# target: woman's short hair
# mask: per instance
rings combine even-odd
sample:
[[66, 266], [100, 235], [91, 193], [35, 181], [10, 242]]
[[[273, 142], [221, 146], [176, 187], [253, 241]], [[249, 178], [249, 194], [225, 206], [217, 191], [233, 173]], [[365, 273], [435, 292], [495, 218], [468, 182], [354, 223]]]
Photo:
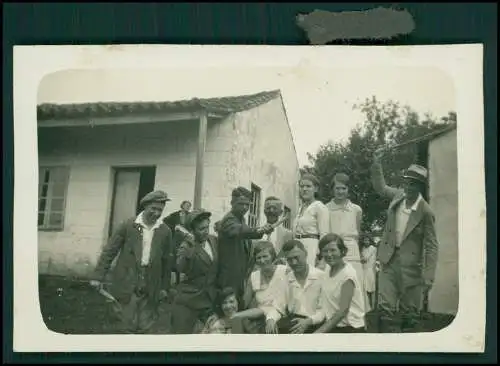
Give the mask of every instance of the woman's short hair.
[[325, 235], [320, 239], [318, 243], [318, 247], [320, 252], [329, 244], [333, 242], [335, 242], [337, 245], [343, 257], [344, 256], [346, 255], [348, 250], [341, 236], [338, 235], [333, 233], [330, 233]]
[[265, 240], [261, 240], [256, 243], [254, 249], [254, 258], [260, 253], [263, 251], [269, 251], [273, 261], [276, 259], [277, 255], [274, 245], [270, 242]]
[[233, 296], [237, 299], [236, 292], [232, 287], [225, 287], [218, 293], [216, 299], [215, 310], [218, 316], [223, 316], [222, 305], [225, 300], [230, 297]]
[[348, 175], [344, 173], [338, 173], [336, 174], [335, 174], [332, 180], [332, 186], [335, 186], [336, 183], [340, 183], [345, 185], [347, 186], [349, 182], [350, 179]]
[[299, 182], [305, 180], [307, 180], [313, 183], [314, 186], [318, 188], [320, 187], [320, 183], [318, 178], [315, 175], [308, 173], [301, 175]]
[[191, 206], [191, 202], [187, 200], [186, 200], [182, 201], [182, 202], [180, 206], [182, 208], [185, 206], [183, 205], [189, 204], [189, 206]]

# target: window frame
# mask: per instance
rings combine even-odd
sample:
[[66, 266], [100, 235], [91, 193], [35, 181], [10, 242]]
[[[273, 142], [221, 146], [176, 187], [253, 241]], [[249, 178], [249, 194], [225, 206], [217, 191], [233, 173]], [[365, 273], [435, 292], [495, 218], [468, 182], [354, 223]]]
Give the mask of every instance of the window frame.
[[285, 221], [283, 222], [283, 226], [289, 230], [291, 230], [291, 210], [288, 206], [284, 205], [283, 210], [284, 210], [283, 214], [288, 216], [287, 217]]
[[255, 228], [259, 226], [260, 220], [261, 203], [262, 189], [254, 183], [251, 183], [250, 190], [252, 194], [252, 201], [248, 213], [248, 226]]
[[[38, 231], [55, 231], [57, 232], [64, 231], [66, 215], [67, 196], [70, 177], [70, 167], [61, 165], [44, 165], [39, 167], [38, 192], [37, 223], [37, 227]], [[54, 196], [53, 185], [59, 184], [63, 186], [62, 196]], [[51, 216], [55, 214], [61, 215], [61, 220], [60, 224], [55, 224], [51, 223]], [[53, 210], [52, 207], [54, 200], [62, 200], [61, 209], [59, 210]], [[59, 171], [59, 178], [54, 178], [53, 175], [55, 171]], [[40, 216], [43, 214], [42, 224], [39, 224]], [[47, 181], [45, 178], [47, 171], [49, 173]], [[46, 201], [44, 207], [42, 207], [42, 201]]]

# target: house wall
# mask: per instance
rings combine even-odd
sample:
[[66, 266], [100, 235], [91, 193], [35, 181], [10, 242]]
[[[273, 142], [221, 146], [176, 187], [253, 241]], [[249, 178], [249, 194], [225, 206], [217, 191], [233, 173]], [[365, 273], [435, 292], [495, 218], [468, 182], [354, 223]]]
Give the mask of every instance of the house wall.
[[65, 223], [63, 231], [38, 231], [39, 251], [39, 273], [86, 275], [92, 270], [101, 247], [107, 238], [113, 182], [112, 166], [156, 165], [156, 176], [155, 189], [165, 190], [171, 196], [172, 200], [165, 210], [164, 215], [177, 209], [183, 199], [193, 199], [198, 121], [185, 121], [151, 124], [140, 126], [134, 125], [87, 127], [55, 128], [38, 129], [39, 165], [66, 165], [70, 167], [69, 184], [67, 190]]
[[266, 196], [274, 195], [282, 199], [291, 210], [293, 217], [296, 213], [298, 199], [297, 184], [299, 173], [299, 166], [291, 134], [281, 100], [277, 98], [255, 108], [235, 114], [215, 126], [213, 132], [216, 136], [207, 143], [207, 158], [211, 164], [205, 168], [203, 206], [211, 209], [213, 213], [213, 222], [220, 219], [230, 208], [230, 196], [231, 190], [240, 185], [249, 189], [252, 182], [261, 188], [261, 198], [260, 217], [263, 222], [263, 203]]
[[[155, 189], [165, 190], [172, 200], [165, 209], [163, 216], [177, 210], [183, 200], [193, 201], [198, 129], [198, 121], [185, 121], [135, 125], [123, 125], [117, 126], [40, 128], [38, 132], [39, 166], [64, 165], [71, 167], [67, 192], [64, 231], [39, 231], [39, 273], [85, 276], [93, 270], [98, 254], [108, 235], [113, 183], [113, 167], [156, 165]], [[263, 219], [263, 199], [269, 195], [275, 195], [283, 199], [295, 214], [297, 198], [296, 184], [298, 176], [298, 164], [291, 136], [280, 100], [276, 99], [252, 110], [233, 115], [222, 121], [209, 120], [205, 158], [202, 205], [213, 213], [213, 223], [221, 218], [230, 208], [230, 194], [232, 189], [239, 185], [249, 187], [252, 182], [262, 188], [261, 215]]]
[[458, 201], [457, 134], [455, 129], [432, 140], [429, 144], [429, 191], [430, 203], [435, 215], [437, 236], [439, 243], [439, 255], [434, 285], [429, 296], [429, 310], [437, 313], [454, 314], [458, 311], [459, 295], [458, 243]]

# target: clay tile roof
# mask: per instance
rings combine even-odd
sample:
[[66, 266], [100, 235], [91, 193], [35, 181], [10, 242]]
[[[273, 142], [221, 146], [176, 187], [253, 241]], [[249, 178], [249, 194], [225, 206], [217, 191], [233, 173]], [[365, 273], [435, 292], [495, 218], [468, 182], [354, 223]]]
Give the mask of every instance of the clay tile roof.
[[124, 114], [156, 113], [181, 112], [201, 110], [202, 109], [211, 112], [226, 114], [247, 110], [259, 106], [281, 95], [279, 90], [273, 90], [250, 95], [234, 96], [214, 98], [207, 98], [203, 99], [195, 98], [188, 100], [153, 102], [104, 102], [90, 103], [68, 104], [40, 104], [37, 108], [38, 120], [89, 117], [102, 117], [119, 116]]

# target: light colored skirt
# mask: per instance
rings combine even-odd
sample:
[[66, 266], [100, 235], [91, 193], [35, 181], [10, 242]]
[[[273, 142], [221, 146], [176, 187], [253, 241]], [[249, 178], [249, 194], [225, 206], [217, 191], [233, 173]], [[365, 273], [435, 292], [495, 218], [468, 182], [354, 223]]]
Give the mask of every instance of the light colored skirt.
[[318, 248], [318, 244], [319, 240], [314, 238], [302, 238], [300, 239], [299, 239], [303, 244], [307, 252], [307, 262], [311, 267], [315, 267], [316, 263], [316, 257], [318, 253], [319, 249]]
[[[345, 236], [347, 237], [343, 237], [344, 243], [347, 248], [347, 253], [344, 259], [350, 262], [359, 261], [360, 263], [361, 257], [360, 251], [359, 248], [358, 242], [357, 238]], [[362, 277], [358, 279], [362, 280]]]
[[368, 292], [375, 292], [376, 286], [376, 282], [375, 284], [376, 279], [375, 270], [374, 266], [372, 266], [366, 267], [365, 265], [364, 270], [364, 283], [365, 291]]

